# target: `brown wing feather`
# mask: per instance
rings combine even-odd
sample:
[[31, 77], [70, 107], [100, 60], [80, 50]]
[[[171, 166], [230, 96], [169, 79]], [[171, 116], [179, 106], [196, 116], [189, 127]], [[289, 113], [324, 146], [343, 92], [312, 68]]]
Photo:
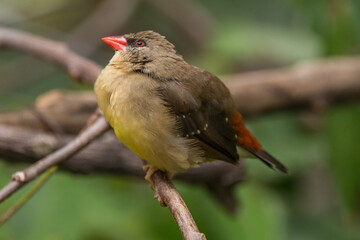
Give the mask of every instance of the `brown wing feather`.
[[208, 115], [208, 112], [200, 110], [195, 112], [191, 112], [178, 118], [181, 131], [182, 131], [183, 136], [191, 138], [197, 140], [205, 152], [206, 157], [218, 159], [223, 160], [234, 163], [238, 160], [238, 156], [235, 143], [235, 133], [230, 124], [226, 122], [225, 118], [222, 114], [212, 115]]
[[237, 153], [236, 144], [235, 132], [228, 120], [232, 117], [230, 113], [234, 113], [234, 108], [233, 101], [228, 90], [222, 82], [213, 75], [205, 71], [189, 65], [189, 71], [183, 77], [180, 81], [162, 81], [161, 86], [158, 90], [159, 95], [163, 98], [171, 113], [177, 116], [177, 120], [179, 129], [184, 137], [188, 137], [196, 140], [204, 152], [206, 157], [227, 161], [233, 163], [237, 161], [239, 157]]

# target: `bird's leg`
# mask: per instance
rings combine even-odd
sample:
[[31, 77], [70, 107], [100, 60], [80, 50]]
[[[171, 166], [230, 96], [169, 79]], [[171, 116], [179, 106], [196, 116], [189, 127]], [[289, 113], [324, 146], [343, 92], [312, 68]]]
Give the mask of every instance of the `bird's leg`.
[[[145, 180], [150, 184], [151, 188], [155, 191], [154, 196], [154, 198], [156, 198], [161, 206], [166, 207], [166, 203], [163, 200], [155, 187], [154, 183], [152, 179], [152, 175], [157, 171], [159, 170], [160, 171], [159, 169], [149, 164], [146, 164], [147, 165], [143, 165], [143, 170], [146, 174], [145, 176]], [[173, 173], [165, 172], [166, 175], [168, 179], [171, 179], [174, 175]], [[143, 162], [145, 163], [145, 161]]]
[[175, 173], [166, 172], [166, 174], [169, 180], [171, 180], [173, 178], [174, 174]]
[[165, 207], [166, 205], [166, 204], [161, 197], [155, 188], [155, 187], [154, 183], [152, 179], [152, 175], [157, 171], [159, 170], [159, 169], [149, 164], [145, 164], [147, 165], [143, 165], [143, 170], [146, 174], [145, 176], [145, 180], [150, 184], [151, 188], [155, 191], [154, 196], [154, 198], [156, 198], [161, 206]]
[[159, 170], [159, 169], [149, 164], [147, 164], [143, 166], [143, 170], [146, 174], [145, 176], [145, 180], [149, 183], [152, 189], [155, 190], [154, 181], [153, 183], [152, 176], [155, 172]]

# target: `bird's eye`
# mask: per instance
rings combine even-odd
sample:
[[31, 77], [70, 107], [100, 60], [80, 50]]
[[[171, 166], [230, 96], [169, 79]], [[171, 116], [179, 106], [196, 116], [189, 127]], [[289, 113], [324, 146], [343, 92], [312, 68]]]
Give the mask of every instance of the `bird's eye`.
[[135, 44], [137, 47], [141, 47], [145, 46], [145, 42], [142, 40], [137, 40], [135, 43]]

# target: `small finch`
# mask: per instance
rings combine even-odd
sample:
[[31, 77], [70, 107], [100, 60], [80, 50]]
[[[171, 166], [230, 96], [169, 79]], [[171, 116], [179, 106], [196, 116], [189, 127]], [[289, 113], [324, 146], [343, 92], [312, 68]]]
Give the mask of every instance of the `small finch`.
[[152, 31], [143, 31], [138, 33], [121, 36], [106, 37], [102, 39], [115, 50], [115, 54], [96, 80], [95, 90], [99, 106], [112, 127], [119, 140], [142, 159], [147, 161], [148, 165], [147, 180], [151, 182], [151, 174], [158, 169], [167, 173], [169, 177], [178, 172], [183, 172], [206, 161], [221, 160], [235, 164], [240, 157], [257, 157], [270, 167], [275, 168], [285, 173], [289, 172], [287, 168], [262, 148], [259, 142], [246, 128], [241, 115], [235, 108], [234, 102], [228, 89], [219, 78], [207, 71], [191, 65], [184, 61], [182, 57], [176, 53], [174, 46], [161, 35]]

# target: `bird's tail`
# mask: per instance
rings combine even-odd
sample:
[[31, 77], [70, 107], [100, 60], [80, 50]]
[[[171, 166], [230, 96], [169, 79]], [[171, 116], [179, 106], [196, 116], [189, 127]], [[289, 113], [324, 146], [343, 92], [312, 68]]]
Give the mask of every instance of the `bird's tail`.
[[289, 173], [287, 168], [280, 162], [267, 152], [263, 150], [256, 150], [245, 148], [248, 151], [252, 154], [257, 157], [268, 166], [274, 169], [275, 168], [279, 170], [284, 173], [288, 174]]
[[255, 137], [249, 132], [244, 124], [242, 119], [242, 115], [238, 112], [237, 111], [231, 123], [234, 130], [235, 130], [237, 137], [237, 145], [251, 153], [253, 155], [257, 157], [261, 160], [267, 165], [272, 168], [275, 168], [281, 171], [281, 172], [288, 173], [288, 169], [281, 163], [276, 159], [268, 153], [262, 149], [262, 147]]

